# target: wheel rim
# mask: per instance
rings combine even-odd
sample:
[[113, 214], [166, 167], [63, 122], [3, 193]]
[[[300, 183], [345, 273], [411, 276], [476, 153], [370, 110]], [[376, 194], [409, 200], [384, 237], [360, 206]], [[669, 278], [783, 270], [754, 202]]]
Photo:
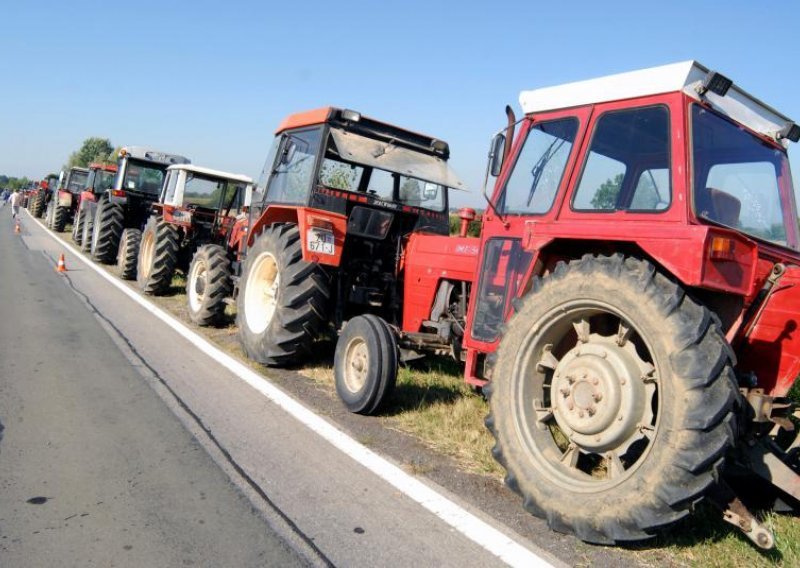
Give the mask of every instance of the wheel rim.
[[659, 427], [659, 371], [654, 360], [652, 348], [627, 316], [612, 306], [598, 302], [574, 301], [560, 306], [547, 314], [525, 339], [514, 366], [516, 426], [521, 438], [534, 462], [555, 483], [567, 490], [586, 493], [604, 490], [623, 482], [646, 461]]
[[244, 302], [246, 324], [251, 331], [256, 334], [264, 332], [271, 322], [277, 308], [278, 292], [280, 281], [280, 276], [276, 259], [272, 254], [265, 252], [258, 256], [254, 262], [247, 278]]
[[205, 292], [207, 285], [207, 276], [208, 276], [206, 263], [202, 260], [197, 260], [192, 268], [189, 281], [189, 301], [192, 311], [196, 312], [200, 310], [205, 298]]
[[366, 342], [360, 338], [354, 338], [346, 345], [344, 368], [343, 370], [345, 386], [352, 393], [356, 393], [360, 391], [366, 383], [367, 372], [369, 368], [369, 355]]
[[145, 234], [142, 239], [140, 253], [142, 261], [139, 270], [143, 278], [147, 279], [150, 275], [152, 264], [152, 258], [154, 250], [154, 237], [152, 233], [148, 231]]

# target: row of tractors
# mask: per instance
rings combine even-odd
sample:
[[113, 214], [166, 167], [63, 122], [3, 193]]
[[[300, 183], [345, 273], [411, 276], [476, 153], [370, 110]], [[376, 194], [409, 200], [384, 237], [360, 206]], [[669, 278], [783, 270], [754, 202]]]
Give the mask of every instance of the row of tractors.
[[190, 318], [200, 326], [224, 323], [226, 305], [235, 303], [239, 337], [247, 357], [269, 366], [301, 365], [320, 340], [335, 339], [335, 389], [349, 411], [376, 414], [390, 401], [399, 366], [426, 355], [447, 355], [464, 364], [465, 380], [489, 398], [487, 425], [497, 440], [493, 455], [507, 469], [506, 484], [522, 496], [525, 508], [556, 529], [590, 542], [608, 544], [645, 539], [689, 514], [700, 500], [709, 499], [760, 548], [773, 547], [773, 534], [750, 510], [755, 493], [777, 508], [795, 508], [800, 498], [798, 416], [789, 392], [800, 370], [800, 234], [786, 146], [800, 137], [800, 128], [723, 77], [692, 61], [521, 93], [522, 120], [507, 107], [507, 123], [492, 141], [486, 175], [496, 179], [477, 238], [465, 236], [475, 211], [462, 209], [462, 234], [449, 236], [450, 193], [464, 187], [450, 167], [448, 143], [340, 108], [324, 108], [289, 116], [280, 124], [259, 180], [191, 165], [187, 158], [139, 147], [123, 148], [116, 166], [93, 164], [41, 184], [29, 207], [57, 232], [72, 222], [74, 241], [97, 262], [116, 265], [122, 278], [134, 280], [146, 295], [167, 292], [176, 269], [184, 272]]

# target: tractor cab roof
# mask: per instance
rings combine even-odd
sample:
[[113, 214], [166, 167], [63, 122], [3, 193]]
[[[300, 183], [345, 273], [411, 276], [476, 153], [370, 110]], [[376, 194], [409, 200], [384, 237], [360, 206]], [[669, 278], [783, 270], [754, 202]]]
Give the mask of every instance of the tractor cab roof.
[[318, 109], [292, 114], [283, 120], [276, 131], [276, 135], [286, 130], [324, 124], [328, 124], [365, 135], [371, 136], [388, 141], [392, 140], [397, 143], [422, 152], [436, 155], [446, 160], [449, 158], [449, 146], [446, 142], [427, 135], [405, 129], [367, 117], [356, 111], [352, 110], [333, 107], [324, 107]]
[[519, 99], [523, 112], [529, 114], [673, 92], [682, 92], [694, 99], [708, 103], [717, 111], [761, 134], [780, 140], [786, 145], [785, 137], [795, 138], [788, 131], [797, 128], [790, 119], [733, 84], [725, 77], [694, 61], [676, 63], [560, 85], [521, 92]]
[[178, 155], [174, 155], [166, 153], [150, 148], [138, 146], [128, 146], [122, 148], [119, 153], [120, 158], [128, 157], [136, 159], [154, 162], [164, 164], [187, 164], [191, 162], [188, 158]]
[[212, 169], [188, 164], [180, 164], [167, 167], [167, 171], [178, 171], [180, 170], [197, 173], [209, 176], [209, 177], [222, 178], [247, 184], [252, 184], [253, 182], [252, 178], [244, 175], [231, 173]]
[[108, 164], [96, 163], [94, 162], [89, 164], [89, 170], [101, 170], [111, 172], [118, 172], [118, 166], [114, 164]]
[[89, 169], [84, 167], [81, 167], [75, 166], [70, 168], [70, 172], [83, 172], [88, 173], [89, 171]]

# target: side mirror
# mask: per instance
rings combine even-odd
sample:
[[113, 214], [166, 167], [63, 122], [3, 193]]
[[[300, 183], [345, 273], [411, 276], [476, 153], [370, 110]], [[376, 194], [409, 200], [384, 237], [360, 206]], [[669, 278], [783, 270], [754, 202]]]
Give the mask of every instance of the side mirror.
[[506, 139], [503, 133], [498, 133], [492, 140], [489, 153], [490, 171], [492, 177], [496, 177], [500, 174], [503, 163], [503, 159]]
[[283, 151], [281, 158], [281, 164], [284, 165], [291, 163], [297, 150], [297, 145], [293, 140], [288, 140]]

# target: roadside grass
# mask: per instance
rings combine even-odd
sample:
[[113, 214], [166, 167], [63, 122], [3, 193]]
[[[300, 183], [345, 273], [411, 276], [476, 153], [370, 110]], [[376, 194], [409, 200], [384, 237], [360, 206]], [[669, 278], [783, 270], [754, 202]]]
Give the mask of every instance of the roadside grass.
[[[377, 419], [385, 426], [414, 436], [431, 449], [450, 456], [466, 471], [502, 479], [505, 470], [490, 456], [494, 440], [482, 422], [488, 412], [488, 402], [464, 383], [460, 365], [446, 358], [430, 357], [400, 369], [396, 390], [389, 405]], [[682, 566], [704, 568], [740, 567], [800, 566], [800, 519], [793, 515], [755, 512], [775, 534], [776, 546], [772, 551], [762, 552], [737, 530], [722, 520], [721, 513], [708, 504], [700, 504], [694, 513], [650, 541], [623, 547], [631, 554], [633, 563], [648, 566]], [[217, 328], [195, 328], [228, 353], [239, 358], [254, 369], [269, 375], [268, 368], [247, 360], [238, 342], [235, 324], [235, 307], [230, 305], [225, 309], [230, 321]], [[335, 396], [334, 378], [332, 369], [333, 345], [322, 344], [311, 361], [296, 371]], [[185, 290], [185, 276], [178, 272], [167, 295], [151, 299], [184, 321], [188, 321]], [[796, 385], [789, 395], [800, 402], [800, 385]], [[413, 465], [411, 471], [421, 475], [426, 472], [414, 470]]]

